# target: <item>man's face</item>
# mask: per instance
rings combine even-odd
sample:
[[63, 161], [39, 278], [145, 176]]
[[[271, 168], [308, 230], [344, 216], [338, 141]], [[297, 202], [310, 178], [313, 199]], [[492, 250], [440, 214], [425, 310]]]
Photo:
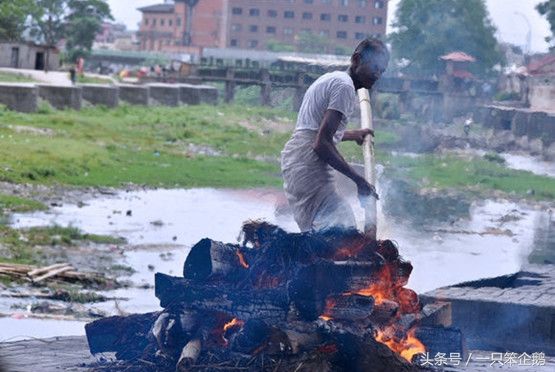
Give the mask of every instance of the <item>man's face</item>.
[[360, 59], [356, 66], [354, 70], [358, 81], [360, 82], [361, 86], [367, 89], [371, 89], [374, 84], [381, 76], [387, 67], [388, 59], [386, 55], [380, 54], [372, 57], [366, 61]]

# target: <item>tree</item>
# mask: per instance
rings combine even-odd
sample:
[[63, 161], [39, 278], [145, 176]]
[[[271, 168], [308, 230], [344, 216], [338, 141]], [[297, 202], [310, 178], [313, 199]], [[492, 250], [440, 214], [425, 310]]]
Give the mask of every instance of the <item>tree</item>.
[[47, 47], [45, 67], [46, 72], [49, 64], [50, 49], [56, 46], [60, 40], [66, 38], [66, 44], [69, 49], [70, 56], [82, 56], [91, 51], [93, 40], [101, 27], [102, 22], [104, 18], [112, 18], [109, 6], [105, 0], [35, 0], [36, 6], [38, 11], [33, 15], [32, 29], [32, 35], [40, 42], [44, 43]]
[[10, 0], [0, 0], [0, 40], [4, 40], [11, 41], [20, 39], [23, 32], [26, 28], [26, 21], [29, 15], [35, 11], [34, 0], [20, 0], [16, 1]]
[[68, 3], [70, 11], [66, 19], [66, 49], [70, 60], [75, 60], [80, 57], [85, 57], [90, 53], [95, 37], [102, 30], [102, 22], [106, 19], [113, 19], [111, 14], [109, 5], [103, 0], [69, 0]]
[[[537, 5], [536, 8], [541, 15], [545, 16], [550, 24], [550, 29], [553, 36], [555, 36], [555, 0], [549, 0], [544, 2]], [[545, 39], [549, 42], [553, 40], [553, 37], [548, 37]]]
[[498, 49], [497, 41], [494, 36], [495, 29], [489, 17], [484, 0], [401, 0], [396, 13], [396, 19], [392, 26], [397, 29], [390, 37], [393, 57], [397, 59], [405, 59], [409, 61], [407, 68], [407, 72], [429, 75], [441, 73], [444, 69], [444, 64], [439, 57], [450, 52], [460, 50], [475, 57], [477, 61], [468, 68], [475, 73], [483, 74], [489, 71], [495, 65], [502, 62], [502, 56]]

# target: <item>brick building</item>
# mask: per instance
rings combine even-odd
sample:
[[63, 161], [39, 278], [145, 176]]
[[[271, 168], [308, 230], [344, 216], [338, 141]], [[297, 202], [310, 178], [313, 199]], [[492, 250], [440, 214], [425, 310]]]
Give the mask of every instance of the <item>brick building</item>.
[[[368, 36], [384, 36], [386, 27], [387, 0], [176, 0], [171, 2], [139, 8], [143, 15], [139, 31], [141, 50], [150, 50], [172, 52], [197, 52], [206, 47], [224, 47], [265, 50], [270, 42], [274, 42], [296, 45], [301, 34], [311, 34], [329, 40], [329, 44], [352, 48], [361, 40]], [[325, 50], [321, 52], [335, 52], [332, 50]]]

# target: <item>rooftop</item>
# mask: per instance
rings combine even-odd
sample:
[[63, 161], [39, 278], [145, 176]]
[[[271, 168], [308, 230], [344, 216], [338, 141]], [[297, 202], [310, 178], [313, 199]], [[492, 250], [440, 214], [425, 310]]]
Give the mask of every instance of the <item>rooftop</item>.
[[144, 13], [173, 13], [174, 11], [174, 4], [172, 3], [166, 3], [162, 4], [157, 4], [149, 6], [138, 8], [138, 10]]

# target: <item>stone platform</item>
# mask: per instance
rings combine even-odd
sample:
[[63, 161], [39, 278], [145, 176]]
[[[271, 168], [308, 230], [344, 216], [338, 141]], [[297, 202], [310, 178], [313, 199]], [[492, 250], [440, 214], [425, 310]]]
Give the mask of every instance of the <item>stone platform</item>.
[[505, 352], [530, 353], [542, 352], [549, 355], [555, 355], [555, 265], [532, 265], [515, 274], [468, 282], [442, 288], [420, 295], [421, 300], [425, 303], [440, 301], [450, 302], [452, 311], [452, 326], [461, 329], [466, 339], [468, 349], [492, 350]]

